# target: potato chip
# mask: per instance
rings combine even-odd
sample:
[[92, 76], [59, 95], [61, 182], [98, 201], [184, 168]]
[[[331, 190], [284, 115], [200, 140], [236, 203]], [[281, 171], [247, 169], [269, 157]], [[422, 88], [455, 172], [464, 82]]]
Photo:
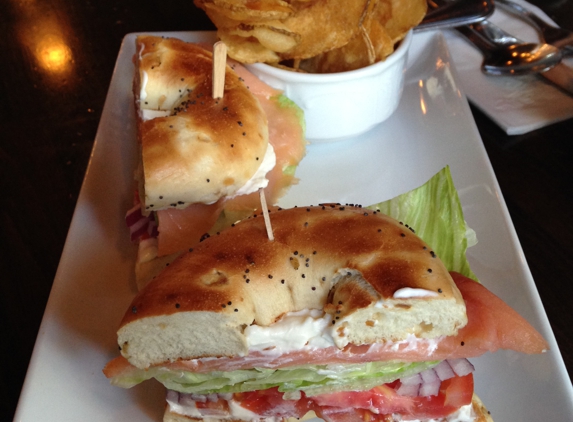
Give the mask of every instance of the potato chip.
[[[337, 49], [332, 50], [305, 61], [301, 63], [301, 69], [305, 70], [312, 73], [332, 73], [352, 70], [364, 67], [385, 59], [390, 54], [394, 51], [394, 43], [384, 27], [382, 16], [390, 10], [389, 3], [382, 1], [374, 3], [370, 14], [366, 17], [358, 34], [354, 37], [345, 45]], [[376, 10], [380, 7], [380, 11]]]
[[285, 62], [292, 61], [296, 64], [301, 63], [300, 70], [316, 73], [338, 72], [360, 68], [382, 60], [392, 53], [397, 42], [404, 38], [407, 32], [420, 22], [426, 14], [427, 0], [224, 0], [194, 0], [195, 4], [204, 10], [217, 27], [219, 38], [227, 44], [229, 56], [244, 63], [263, 62], [283, 66]]
[[280, 53], [288, 51], [297, 45], [300, 40], [300, 35], [291, 31], [279, 22], [272, 22], [272, 24], [267, 24], [263, 25], [257, 24], [241, 24], [237, 27], [233, 29], [229, 29], [228, 32], [231, 35], [247, 38], [255, 37], [263, 47], [275, 52]]
[[[293, 1], [290, 5], [295, 11], [287, 17], [273, 20], [268, 17], [280, 10], [277, 0], [267, 0], [271, 2], [246, 0], [194, 0], [196, 5], [204, 9], [219, 31], [224, 30], [227, 35], [251, 37], [252, 33], [242, 30], [239, 26], [246, 23], [253, 25], [266, 25], [266, 30], [259, 32], [260, 39], [270, 45], [278, 43], [283, 51], [275, 51], [281, 60], [293, 58], [307, 58], [346, 44], [359, 30], [359, 25], [371, 0], [321, 0]], [[284, 37], [275, 37], [275, 33], [284, 35], [285, 29], [289, 38], [294, 39], [290, 34], [297, 34], [296, 44], [287, 50], [283, 50], [286, 45]], [[263, 62], [263, 57], [269, 57], [268, 51], [263, 48], [256, 48], [257, 52], [261, 53], [261, 57], [255, 61]], [[247, 42], [240, 42], [244, 46], [248, 45], [252, 47], [256, 44], [252, 39]], [[229, 54], [233, 59], [241, 60], [231, 54], [235, 51], [243, 50], [230, 48]], [[257, 56], [250, 53], [251, 57]], [[269, 20], [273, 21], [272, 25]]]
[[238, 61], [244, 63], [254, 63], [258, 62], [271, 63], [277, 63], [280, 59], [277, 53], [263, 46], [255, 39], [247, 38], [231, 35], [225, 30], [218, 31], [219, 37], [227, 46], [228, 50], [228, 55]]
[[256, 1], [252, 0], [195, 0], [195, 4], [206, 11], [212, 20], [212, 15], [216, 17], [221, 16], [233, 21], [245, 23], [253, 23], [268, 20], [284, 19], [293, 14], [295, 10], [286, 1], [280, 0], [260, 0]]
[[407, 32], [421, 22], [427, 11], [427, 0], [391, 0], [391, 5], [392, 14], [390, 19], [385, 23], [385, 27], [390, 37], [396, 42], [404, 38]]
[[296, 14], [288, 18], [284, 22], [291, 30], [301, 34], [301, 42], [293, 49], [281, 55], [284, 59], [295, 58], [309, 58], [344, 45], [358, 33], [360, 25], [372, 0], [356, 0], [352, 1], [342, 0], [329, 0], [327, 1], [317, 1], [312, 3], [307, 7], [299, 9]]

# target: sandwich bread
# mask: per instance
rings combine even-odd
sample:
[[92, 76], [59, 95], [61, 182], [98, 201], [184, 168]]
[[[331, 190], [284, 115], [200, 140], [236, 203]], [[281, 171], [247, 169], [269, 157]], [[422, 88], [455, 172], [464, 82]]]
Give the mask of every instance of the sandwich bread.
[[145, 212], [170, 208], [184, 208], [193, 203], [213, 203], [223, 197], [233, 195], [248, 182], [260, 166], [269, 148], [267, 117], [260, 104], [240, 78], [230, 67], [226, 67], [224, 98], [212, 98], [212, 76], [213, 60], [210, 52], [196, 44], [189, 43], [173, 38], [163, 38], [152, 36], [140, 36], [138, 40], [140, 53], [137, 57], [137, 70], [134, 86], [136, 105], [139, 114], [138, 127], [142, 158], [140, 196]]
[[275, 241], [269, 241], [262, 215], [256, 215], [201, 243], [190, 252], [177, 259], [135, 298], [120, 325], [118, 340], [122, 355], [134, 366], [144, 368], [168, 361], [216, 356], [241, 356], [249, 353], [244, 331], [249, 325], [270, 326], [286, 314], [308, 309], [321, 309], [331, 316], [332, 324], [330, 330], [336, 346], [341, 349], [350, 343], [355, 345], [404, 340], [411, 335], [426, 339], [455, 335], [467, 322], [465, 305], [460, 293], [447, 270], [431, 249], [405, 225], [385, 215], [358, 207], [334, 205], [272, 210], [270, 214]]

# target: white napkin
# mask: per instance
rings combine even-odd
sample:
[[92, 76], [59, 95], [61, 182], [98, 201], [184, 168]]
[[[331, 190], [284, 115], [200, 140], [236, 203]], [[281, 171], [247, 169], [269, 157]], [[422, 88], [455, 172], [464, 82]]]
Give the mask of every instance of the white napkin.
[[[478, 51], [453, 30], [445, 30], [444, 34], [462, 86], [470, 101], [497, 123], [508, 135], [523, 134], [549, 125], [573, 117], [573, 96], [569, 96], [542, 79], [533, 75], [519, 76], [492, 76], [483, 74], [480, 69], [482, 57]], [[538, 35], [534, 28], [522, 20], [502, 10], [498, 6], [489, 20], [516, 37], [529, 42], [539, 42]], [[553, 21], [538, 8], [522, 0], [514, 0], [534, 12], [541, 18], [554, 25]], [[562, 61], [573, 69], [573, 59], [569, 58]]]

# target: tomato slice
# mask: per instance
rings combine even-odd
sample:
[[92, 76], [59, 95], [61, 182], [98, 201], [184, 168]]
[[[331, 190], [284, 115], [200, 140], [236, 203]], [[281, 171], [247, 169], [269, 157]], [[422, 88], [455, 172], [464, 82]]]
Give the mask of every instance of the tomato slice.
[[283, 393], [279, 392], [277, 387], [272, 389], [241, 393], [236, 393], [233, 397], [235, 401], [239, 401], [241, 406], [246, 409], [251, 411], [260, 416], [267, 417], [295, 417], [299, 418], [305, 415], [309, 410], [313, 410], [313, 401], [307, 398], [303, 394], [299, 400], [283, 400]]
[[273, 394], [278, 394], [278, 389], [272, 389], [270, 390], [256, 391], [241, 393], [234, 394], [234, 400], [239, 401], [241, 406], [259, 415], [266, 413], [269, 409], [270, 405], [269, 400]]
[[471, 403], [473, 394], [474, 386], [473, 374], [468, 374], [467, 376], [461, 377], [457, 377], [450, 379], [446, 385], [446, 389], [445, 396], [446, 394], [445, 405], [448, 406], [452, 406], [458, 408], [464, 405]]
[[330, 422], [346, 422], [352, 420], [361, 420], [367, 422], [383, 421], [385, 415], [396, 413], [401, 414], [404, 420], [443, 418], [465, 405], [471, 403], [474, 387], [473, 374], [460, 377], [455, 377], [442, 382], [439, 393], [435, 396], [423, 397], [409, 397], [397, 395], [395, 388], [396, 383], [382, 385], [367, 391], [351, 391], [326, 394], [311, 397], [307, 397], [303, 394], [300, 400], [283, 400], [282, 395], [277, 388], [259, 391], [235, 394], [234, 399], [240, 402], [241, 406], [261, 416], [287, 416], [302, 417], [308, 410], [314, 410], [317, 415]]

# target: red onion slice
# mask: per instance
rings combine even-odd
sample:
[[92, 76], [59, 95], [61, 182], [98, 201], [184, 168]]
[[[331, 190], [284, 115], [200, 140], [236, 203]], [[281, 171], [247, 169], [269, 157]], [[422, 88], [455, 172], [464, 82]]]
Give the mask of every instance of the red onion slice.
[[438, 383], [438, 384], [442, 381], [438, 376], [435, 370], [433, 369], [429, 369], [420, 373], [423, 383], [422, 381], [423, 384]]
[[448, 362], [448, 360], [443, 360], [445, 361], [440, 362], [437, 366], [433, 368], [439, 379], [443, 381], [450, 378], [454, 377], [456, 375], [451, 366]]
[[136, 223], [129, 227], [131, 240], [135, 240], [148, 231], [149, 220], [146, 218], [137, 221]]
[[127, 226], [130, 227], [136, 223], [141, 219], [143, 218], [143, 216], [141, 212], [141, 206], [138, 202], [138, 204], [134, 205], [134, 207], [127, 211], [125, 218]]
[[167, 390], [166, 396], [166, 400], [173, 403], [180, 403], [180, 393], [176, 391], [172, 390]]
[[421, 385], [419, 391], [419, 396], [424, 397], [426, 397], [438, 395], [440, 389], [441, 383], [441, 382], [437, 377], [431, 382], [426, 382]]
[[450, 359], [442, 361], [435, 367], [407, 377], [401, 378], [399, 386], [396, 390], [399, 395], [414, 397], [417, 396], [424, 397], [436, 395], [439, 393], [441, 382], [456, 376], [464, 376], [474, 371], [474, 366], [465, 358], [459, 359]]
[[420, 388], [420, 384], [401, 384], [396, 391], [398, 395], [409, 397], [415, 397], [419, 396]]
[[[156, 221], [155, 218], [151, 218], [149, 223], [148, 226], [147, 234], [151, 237], [157, 237], [159, 233], [158, 232], [158, 226]], [[149, 216], [152, 217], [152, 215]]]
[[463, 358], [457, 359], [448, 359], [447, 361], [457, 376], [464, 376], [469, 374], [473, 372], [476, 368], [467, 359]]
[[211, 402], [217, 402], [219, 399], [218, 395], [215, 393], [211, 393], [206, 396], [208, 401]]
[[180, 394], [179, 399], [179, 404], [183, 406], [190, 406], [193, 408], [197, 407], [196, 406], [196, 402], [199, 400], [194, 400], [192, 396], [193, 395], [185, 394]]
[[421, 373], [418, 373], [413, 375], [406, 377], [400, 379], [401, 384], [406, 385], [418, 385], [422, 383], [423, 381], [423, 377], [422, 379]]
[[191, 394], [186, 396], [190, 397], [188, 398], [191, 400], [195, 402], [199, 402], [203, 403], [207, 402], [207, 397], [206, 395], [198, 394]]
[[147, 216], [142, 215], [140, 204], [137, 204], [126, 213], [125, 220], [130, 232], [130, 237], [133, 242], [145, 234], [149, 235], [151, 237], [157, 237], [158, 232], [157, 224], [155, 220], [154, 213], [152, 212]]

